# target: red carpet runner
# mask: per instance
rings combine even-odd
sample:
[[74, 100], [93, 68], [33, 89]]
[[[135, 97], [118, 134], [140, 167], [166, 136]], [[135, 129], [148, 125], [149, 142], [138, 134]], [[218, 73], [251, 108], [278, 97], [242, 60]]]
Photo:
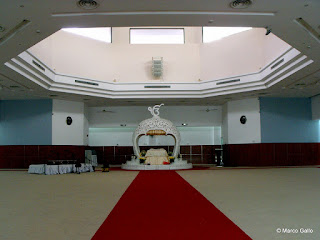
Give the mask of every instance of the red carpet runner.
[[237, 226], [222, 213], [202, 195], [174, 171], [141, 171], [129, 187], [92, 239], [95, 240], [110, 239], [115, 240], [145, 239], [152, 240], [169, 240], [167, 239], [184, 240], [188, 239], [197, 240], [207, 239], [228, 240], [244, 240], [251, 239]]

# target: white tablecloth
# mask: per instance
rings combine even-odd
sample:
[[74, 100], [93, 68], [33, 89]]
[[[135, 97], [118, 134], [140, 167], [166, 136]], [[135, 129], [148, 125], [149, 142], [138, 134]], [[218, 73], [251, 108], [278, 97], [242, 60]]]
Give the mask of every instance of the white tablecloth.
[[29, 166], [28, 173], [33, 174], [44, 174], [45, 170], [45, 164], [33, 164]]
[[[81, 163], [81, 167], [79, 167], [79, 172], [93, 172], [93, 168], [91, 164], [85, 163]], [[76, 168], [74, 164], [73, 167], [73, 172], [76, 172]]]
[[[75, 164], [66, 164], [56, 165], [38, 164], [34, 164], [29, 166], [28, 173], [41, 174], [51, 175], [58, 174], [63, 174], [77, 172], [77, 170], [75, 166]], [[91, 164], [87, 164], [81, 163], [81, 167], [79, 167], [79, 172], [93, 172], [93, 168]]]
[[72, 173], [73, 171], [73, 166], [75, 165], [71, 164], [61, 164], [63, 165], [58, 165], [59, 167], [58, 169], [60, 174]]
[[46, 165], [45, 168], [45, 174], [48, 175], [52, 175], [59, 174], [59, 165]]

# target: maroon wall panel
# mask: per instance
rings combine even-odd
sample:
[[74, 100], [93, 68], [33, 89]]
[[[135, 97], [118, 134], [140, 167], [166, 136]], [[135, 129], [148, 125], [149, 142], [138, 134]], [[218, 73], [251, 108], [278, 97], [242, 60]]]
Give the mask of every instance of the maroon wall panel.
[[191, 150], [191, 147], [189, 146], [180, 146], [180, 153], [183, 154], [190, 154]]
[[24, 168], [26, 168], [31, 164], [35, 164], [39, 163], [39, 146], [31, 145], [26, 145], [25, 148], [25, 155], [24, 164]]
[[274, 146], [274, 165], [279, 166], [288, 166], [290, 161], [288, 159], [288, 147], [286, 143], [275, 143]]
[[315, 165], [320, 165], [320, 143], [263, 143], [261, 144], [245, 144], [229, 145], [227, 146], [228, 156], [226, 160], [228, 162], [228, 166], [292, 166]]
[[320, 165], [320, 143], [318, 143], [317, 157], [317, 164]]
[[274, 147], [274, 144], [272, 143], [262, 143], [264, 144], [259, 144], [260, 146], [259, 160], [260, 164], [258, 165], [263, 166], [275, 165]]
[[[261, 144], [238, 144], [224, 145], [224, 158], [225, 166], [291, 166], [314, 165], [320, 165], [320, 143], [263, 143]], [[26, 168], [31, 164], [47, 163], [50, 160], [79, 160], [84, 163], [85, 157], [85, 149], [95, 150], [98, 158], [98, 163], [108, 162], [110, 164], [119, 165], [131, 159], [133, 152], [132, 146], [106, 146], [102, 147], [76, 146], [46, 146], [42, 145], [38, 146], [24, 146], [0, 146], [0, 168]], [[191, 146], [181, 146], [180, 152], [183, 159], [194, 164], [213, 164], [215, 160], [215, 150], [222, 147], [218, 145], [201, 145]], [[163, 148], [172, 152], [172, 146], [142, 146], [140, 150], [147, 150], [151, 148]]]
[[202, 146], [200, 145], [196, 145], [198, 146], [191, 146], [191, 153], [194, 154], [202, 154]]

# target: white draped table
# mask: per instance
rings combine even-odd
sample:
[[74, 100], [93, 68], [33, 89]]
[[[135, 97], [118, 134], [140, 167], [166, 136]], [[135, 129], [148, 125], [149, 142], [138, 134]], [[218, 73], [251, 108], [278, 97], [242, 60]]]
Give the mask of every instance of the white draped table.
[[145, 164], [156, 165], [162, 165], [165, 163], [163, 162], [170, 163], [167, 152], [165, 149], [161, 148], [162, 149], [149, 149], [146, 154], [145, 156], [146, 160], [145, 159]]
[[[28, 173], [35, 174], [43, 174], [47, 175], [62, 174], [77, 172], [77, 167], [76, 169], [75, 164], [64, 164], [56, 165], [38, 164], [33, 164], [29, 166]], [[78, 171], [81, 172], [92, 172], [94, 171], [92, 165], [90, 164], [85, 163], [81, 163], [81, 167], [78, 168]]]

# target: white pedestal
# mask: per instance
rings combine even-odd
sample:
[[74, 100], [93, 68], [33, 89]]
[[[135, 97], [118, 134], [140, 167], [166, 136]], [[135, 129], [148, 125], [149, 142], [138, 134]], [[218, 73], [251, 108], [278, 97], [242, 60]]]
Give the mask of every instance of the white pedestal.
[[167, 165], [150, 165], [140, 164], [140, 161], [135, 159], [134, 160], [128, 161], [127, 160], [126, 164], [122, 164], [121, 168], [127, 170], [173, 170], [188, 169], [192, 169], [192, 167], [193, 167], [191, 163], [187, 163], [187, 160], [177, 159], [172, 163]]

